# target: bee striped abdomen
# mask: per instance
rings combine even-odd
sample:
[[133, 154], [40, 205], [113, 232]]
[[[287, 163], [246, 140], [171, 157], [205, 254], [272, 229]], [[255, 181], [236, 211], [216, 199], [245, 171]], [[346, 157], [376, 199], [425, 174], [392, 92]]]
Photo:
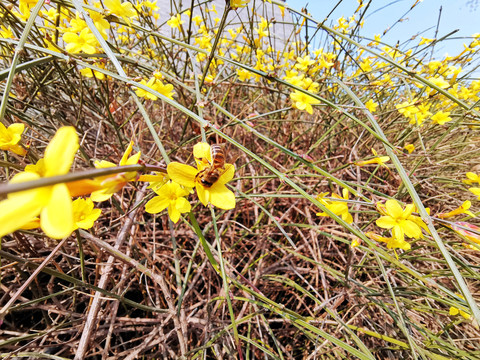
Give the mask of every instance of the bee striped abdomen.
[[225, 163], [225, 155], [221, 146], [215, 144], [211, 146], [212, 167], [216, 169], [217, 168], [223, 168]]

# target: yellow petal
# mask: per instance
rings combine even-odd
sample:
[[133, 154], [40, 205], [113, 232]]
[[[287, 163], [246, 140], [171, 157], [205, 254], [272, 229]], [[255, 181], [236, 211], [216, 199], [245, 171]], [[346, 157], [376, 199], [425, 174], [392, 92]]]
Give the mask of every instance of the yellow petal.
[[109, 192], [109, 189], [104, 189], [100, 190], [92, 192], [90, 198], [95, 202], [102, 202], [107, 200], [111, 198], [113, 194], [113, 192]]
[[194, 145], [193, 151], [194, 157], [198, 159], [205, 158], [211, 161], [210, 154], [210, 146], [209, 144], [204, 142], [201, 142]]
[[454, 307], [450, 307], [449, 314], [449, 315], [454, 316], [458, 314], [459, 313], [459, 309], [458, 309]]
[[128, 158], [128, 159], [125, 164], [119, 164], [122, 165], [132, 165], [137, 164], [140, 158], [141, 154], [141, 152], [139, 152], [134, 155]]
[[69, 170], [73, 162], [75, 154], [79, 147], [79, 142], [78, 137], [74, 128], [70, 126], [66, 126], [59, 129], [45, 150], [45, 156], [44, 156], [46, 172], [45, 176], [62, 175], [68, 173]]
[[43, 204], [36, 195], [34, 191], [26, 191], [21, 193], [17, 193], [15, 196], [0, 202], [0, 238], [21, 228], [32, 221], [40, 212]]
[[236, 205], [234, 193], [228, 189], [225, 185], [218, 183], [213, 184], [211, 188], [208, 190], [210, 193], [210, 203], [216, 207], [226, 210], [233, 209]]
[[162, 211], [169, 206], [169, 204], [170, 200], [167, 198], [159, 196], [155, 196], [155, 197], [148, 201], [145, 206], [145, 211], [152, 214], [158, 213]]
[[24, 130], [24, 124], [18, 123], [13, 123], [15, 124], [11, 124], [8, 128], [9, 131], [11, 131], [16, 134], [22, 134]]
[[192, 188], [195, 187], [195, 176], [198, 174], [198, 170], [193, 167], [188, 165], [176, 162], [172, 162], [168, 164], [167, 169], [168, 174], [173, 181], [181, 185]]
[[388, 200], [387, 200], [385, 205], [388, 213], [391, 217], [395, 218], [399, 218], [402, 216], [403, 212], [403, 210], [399, 203], [395, 200], [394, 199], [390, 199]]
[[41, 222], [41, 228], [46, 234], [48, 236], [55, 239], [60, 239], [69, 236], [72, 232], [74, 227], [72, 201], [67, 186], [64, 184], [57, 184], [52, 186], [50, 198], [48, 203], [42, 210], [40, 218]]
[[378, 226], [385, 229], [390, 229], [394, 227], [397, 223], [392, 217], [388, 216], [383, 216], [376, 220], [377, 227]]
[[394, 226], [392, 231], [393, 239], [402, 243], [405, 242], [404, 233], [404, 232], [403, 228], [398, 225]]
[[188, 200], [182, 197], [179, 197], [175, 202], [175, 208], [182, 213], [185, 213], [190, 211], [191, 209], [191, 205], [188, 201]]
[[222, 184], [226, 184], [227, 182], [231, 181], [234, 176], [235, 172], [235, 168], [233, 164], [227, 164], [229, 163], [225, 164], [225, 171], [219, 178], [217, 182], [218, 183]]
[[405, 220], [401, 222], [401, 225], [403, 229], [405, 234], [409, 237], [417, 239], [423, 236], [420, 227], [414, 222], [409, 220]]
[[170, 218], [172, 222], [177, 223], [179, 219], [181, 214], [175, 207], [171, 206], [168, 207], [168, 212], [169, 218]]
[[121, 165], [125, 165], [127, 161], [128, 157], [132, 151], [133, 149], [133, 141], [130, 141], [130, 142], [124, 154], [121, 159], [119, 164]]
[[197, 183], [196, 185], [197, 195], [201, 203], [206, 207], [209, 202], [210, 199], [210, 195], [209, 191], [204, 188], [201, 184]]
[[82, 229], [86, 230], [91, 228], [94, 224], [94, 222], [98, 219], [101, 214], [101, 209], [92, 209], [89, 214], [85, 216], [85, 218], [79, 221], [76, 221], [75, 226]]

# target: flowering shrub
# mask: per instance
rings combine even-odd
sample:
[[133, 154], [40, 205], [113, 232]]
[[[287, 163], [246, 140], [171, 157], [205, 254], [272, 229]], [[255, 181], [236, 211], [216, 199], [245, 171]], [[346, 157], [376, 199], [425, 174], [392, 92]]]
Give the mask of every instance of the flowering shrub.
[[[444, 56], [435, 51], [446, 34], [414, 36], [407, 42], [389, 46], [381, 36], [365, 37], [362, 28], [376, 5], [361, 0], [352, 16], [317, 20], [306, 11], [296, 11], [281, 1], [171, 2], [169, 9], [154, 1], [61, 2], [21, 0], [0, 7], [1, 89], [0, 122], [0, 216], [2, 299], [0, 318], [4, 332], [18, 335], [1, 345], [6, 354], [36, 354], [59, 349], [56, 357], [83, 359], [101, 354], [111, 358], [247, 358], [252, 357], [297, 358], [327, 353], [333, 358], [430, 358], [461, 358], [476, 348], [479, 282], [478, 276], [480, 175], [478, 165], [480, 80], [476, 79], [480, 34], [471, 35], [460, 54]], [[422, 2], [411, 0], [408, 11], [415, 11]]]

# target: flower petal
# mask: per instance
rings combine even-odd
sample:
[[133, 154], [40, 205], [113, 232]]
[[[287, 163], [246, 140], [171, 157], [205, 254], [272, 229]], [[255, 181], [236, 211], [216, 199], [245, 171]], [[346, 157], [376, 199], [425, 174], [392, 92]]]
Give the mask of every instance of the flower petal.
[[153, 214], [158, 213], [162, 211], [169, 206], [170, 201], [167, 197], [156, 196], [150, 200], [146, 203], [145, 208], [146, 212]]
[[171, 206], [168, 207], [168, 212], [169, 218], [170, 218], [172, 222], [177, 223], [179, 219], [181, 214], [175, 207]]
[[205, 206], [207, 206], [208, 203], [210, 198], [210, 194], [209, 191], [204, 188], [201, 184], [197, 183], [196, 185], [197, 195], [201, 203]]
[[119, 165], [125, 165], [127, 161], [128, 157], [132, 151], [133, 149], [133, 141], [130, 141], [130, 142], [121, 159]]
[[377, 227], [378, 226], [385, 229], [390, 229], [394, 227], [397, 223], [392, 217], [388, 216], [383, 216], [376, 220]]
[[234, 193], [230, 190], [223, 184], [217, 182], [208, 190], [210, 193], [210, 200], [211, 204], [218, 208], [226, 210], [233, 209], [236, 205]]
[[198, 159], [203, 159], [201, 158], [208, 159], [211, 163], [210, 147], [209, 143], [201, 142], [196, 144], [195, 144], [193, 148], [193, 153], [194, 157]]
[[188, 165], [176, 162], [172, 162], [168, 164], [167, 169], [168, 174], [173, 181], [181, 185], [192, 188], [195, 187], [195, 176], [198, 174], [198, 170], [193, 167]]
[[75, 154], [79, 147], [79, 141], [75, 129], [71, 126], [67, 126], [59, 129], [45, 150], [45, 156], [44, 156], [46, 172], [45, 176], [63, 175], [67, 173], [72, 165]]
[[225, 172], [221, 175], [217, 181], [217, 183], [224, 184], [225, 184], [230, 181], [231, 181], [234, 176], [235, 172], [235, 166], [232, 164], [227, 164], [229, 163], [225, 164]]
[[73, 210], [72, 201], [67, 186], [62, 183], [61, 184], [57, 184], [51, 187], [51, 192], [48, 204], [42, 209], [40, 219], [42, 229], [46, 234], [48, 236], [55, 239], [60, 239], [69, 236], [72, 232], [74, 228], [73, 215]]
[[388, 213], [390, 216], [396, 219], [401, 217], [403, 213], [403, 210], [399, 203], [395, 200], [394, 199], [391, 199], [387, 200], [385, 205]]
[[91, 228], [94, 224], [94, 222], [98, 219], [101, 214], [101, 209], [93, 209], [83, 220], [79, 221], [76, 222], [76, 227], [86, 230]]
[[417, 239], [422, 237], [422, 235], [421, 228], [414, 222], [410, 220], [405, 220], [401, 222], [401, 225], [404, 231], [405, 235], [409, 236], [408, 237]]
[[34, 191], [23, 191], [25, 192], [18, 193], [8, 199], [4, 200], [0, 202], [0, 238], [19, 229], [33, 220], [39, 214], [43, 205], [40, 199], [35, 193]]
[[179, 197], [181, 198], [176, 199], [175, 205], [176, 209], [182, 213], [185, 213], [190, 211], [191, 209], [191, 205], [188, 201], [188, 200], [183, 197]]

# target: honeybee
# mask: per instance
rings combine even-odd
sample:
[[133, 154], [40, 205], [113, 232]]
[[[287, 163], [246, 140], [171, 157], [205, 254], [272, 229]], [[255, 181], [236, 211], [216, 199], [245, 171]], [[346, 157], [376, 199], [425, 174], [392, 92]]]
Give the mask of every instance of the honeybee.
[[[198, 178], [203, 186], [209, 189], [220, 177], [226, 171], [228, 167], [225, 166], [225, 153], [220, 145], [215, 144], [211, 146], [210, 151], [212, 161], [206, 168], [201, 171], [196, 175], [195, 180]], [[226, 164], [230, 166], [232, 164]]]

